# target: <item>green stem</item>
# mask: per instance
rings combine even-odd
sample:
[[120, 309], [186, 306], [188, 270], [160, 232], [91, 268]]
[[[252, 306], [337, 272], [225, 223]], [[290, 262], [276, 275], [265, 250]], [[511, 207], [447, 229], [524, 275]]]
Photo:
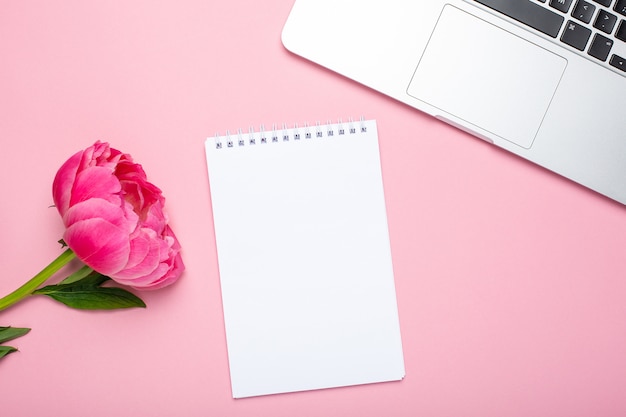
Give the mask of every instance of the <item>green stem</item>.
[[0, 299], [0, 311], [5, 309], [30, 295], [48, 279], [70, 261], [76, 257], [76, 256], [72, 250], [68, 248], [64, 252], [41, 271], [27, 282], [16, 290], [4, 297]]

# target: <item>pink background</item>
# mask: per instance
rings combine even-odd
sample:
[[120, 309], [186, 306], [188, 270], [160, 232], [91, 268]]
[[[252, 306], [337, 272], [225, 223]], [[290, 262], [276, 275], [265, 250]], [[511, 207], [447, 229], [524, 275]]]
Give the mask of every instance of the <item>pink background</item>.
[[[149, 306], [146, 310], [91, 312], [73, 311], [44, 298], [32, 298], [0, 314], [0, 325], [32, 327], [32, 333], [13, 342], [21, 350], [0, 362], [0, 408], [3, 416], [430, 416], [626, 416], [626, 208], [614, 202], [286, 52], [280, 43], [280, 32], [294, 0], [162, 1], [4, 1], [0, 1], [0, 124], [2, 177], [0, 294], [6, 295], [58, 255], [62, 224], [52, 205], [50, 187], [55, 171], [68, 156], [100, 139], [134, 156], [166, 194], [172, 225], [183, 245], [187, 271], [177, 284], [163, 291], [141, 294]], [[219, 283], [203, 142], [206, 136], [251, 125], [358, 117], [377, 118], [407, 375], [401, 382], [236, 400], [231, 399]]]

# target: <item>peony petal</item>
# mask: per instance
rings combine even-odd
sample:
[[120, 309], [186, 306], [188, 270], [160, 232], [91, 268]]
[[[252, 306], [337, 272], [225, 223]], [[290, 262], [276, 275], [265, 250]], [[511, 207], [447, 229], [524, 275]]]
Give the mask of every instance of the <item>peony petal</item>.
[[161, 203], [157, 203], [149, 208], [146, 216], [142, 220], [142, 226], [155, 230], [160, 236], [166, 228], [168, 220], [167, 216], [164, 211]]
[[129, 257], [130, 247], [128, 235], [125, 230], [101, 218], [90, 219], [78, 221], [67, 228], [64, 234], [64, 240], [68, 245], [76, 254], [79, 259], [95, 270], [105, 275], [111, 276], [119, 271], [127, 264]]
[[117, 164], [115, 172], [117, 177], [122, 180], [126, 180], [132, 182], [147, 182], [147, 176], [141, 165], [132, 161], [132, 159], [128, 159], [130, 160], [121, 161]]
[[130, 253], [129, 260], [123, 271], [127, 271], [142, 263], [149, 254], [150, 251], [151, 241], [150, 237], [146, 236], [141, 230], [135, 237], [131, 236], [130, 245]]
[[97, 141], [93, 145], [85, 150], [81, 159], [79, 167], [79, 171], [82, 171], [88, 168], [96, 166], [105, 167], [114, 170], [117, 163], [125, 156], [121, 152], [110, 147], [108, 143]]
[[111, 169], [103, 167], [90, 167], [77, 174], [71, 194], [70, 206], [95, 197], [104, 199], [112, 202], [119, 201], [119, 194], [121, 190], [121, 186]]
[[108, 148], [107, 144], [101, 143], [100, 141], [96, 141], [93, 145], [85, 149], [83, 152], [78, 169], [80, 172], [88, 168], [97, 165], [95, 160], [94, 155], [103, 153]]
[[121, 271], [123, 276], [117, 274], [113, 279], [122, 284], [131, 286], [136, 289], [156, 289], [165, 287], [175, 282], [185, 269], [180, 252], [180, 245], [169, 226], [165, 228], [164, 235], [160, 241], [160, 257], [161, 261], [158, 265], [156, 269], [145, 275], [132, 278], [125, 276], [124, 271]]
[[166, 273], [159, 279], [155, 281], [150, 284], [144, 285], [140, 288], [136, 287], [136, 289], [149, 290], [154, 290], [158, 289], [163, 288], [177, 281], [177, 280], [185, 269], [180, 253], [177, 253], [175, 257], [173, 258], [172, 263], [167, 273]]
[[[144, 219], [152, 205], [157, 204], [164, 204], [164, 199], [161, 190], [154, 185], [148, 182], [143, 171], [139, 172], [131, 171], [126, 172], [121, 169], [122, 163], [116, 168], [116, 174], [121, 184], [125, 199], [131, 203], [138, 214]], [[137, 164], [131, 164], [138, 169], [142, 168]]]
[[118, 276], [118, 273], [111, 277], [117, 282], [124, 285], [128, 285], [136, 289], [140, 289], [145, 288], [151, 286], [155, 282], [162, 278], [169, 270], [169, 266], [165, 264], [157, 264], [157, 268], [151, 271], [146, 275], [136, 278], [125, 278]]
[[164, 229], [162, 236], [164, 237], [171, 238], [172, 240], [171, 249], [177, 252], [181, 250], [181, 246], [173, 231], [169, 225], [167, 225]]
[[133, 211], [127, 211], [120, 207], [121, 198], [117, 196], [118, 202], [114, 203], [100, 198], [93, 198], [79, 203], [71, 207], [63, 218], [64, 224], [68, 227], [79, 221], [95, 218], [101, 218], [125, 231], [127, 236], [134, 232], [137, 227], [138, 221], [138, 217]]
[[162, 257], [161, 252], [164, 249], [167, 253], [168, 247], [163, 248], [163, 241], [157, 237], [153, 230], [144, 229], [142, 234], [131, 241], [131, 250], [128, 263], [125, 268], [115, 274], [115, 279], [119, 282], [120, 279], [127, 280], [136, 280], [153, 274], [159, 266]]
[[71, 193], [79, 165], [83, 152], [78, 152], [68, 159], [58, 170], [53, 181], [52, 190], [54, 204], [62, 217], [68, 209], [70, 204]]

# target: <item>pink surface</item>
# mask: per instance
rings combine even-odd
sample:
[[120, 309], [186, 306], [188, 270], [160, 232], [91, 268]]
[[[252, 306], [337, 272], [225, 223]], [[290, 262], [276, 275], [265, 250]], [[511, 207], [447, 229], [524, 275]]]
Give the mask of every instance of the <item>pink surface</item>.
[[[626, 208], [284, 51], [279, 36], [293, 0], [56, 2], [40, 1], [3, 1], [0, 11], [0, 124], [2, 176], [0, 294], [13, 290], [58, 254], [62, 223], [52, 205], [50, 188], [55, 171], [68, 156], [100, 139], [132, 155], [164, 191], [173, 227], [182, 244], [187, 271], [177, 285], [161, 291], [141, 294], [149, 306], [146, 310], [79, 313], [42, 298], [33, 298], [0, 314], [0, 325], [33, 327], [32, 333], [14, 342], [21, 351], [0, 362], [0, 399], [2, 416], [367, 416], [620, 416], [626, 414]], [[236, 400], [231, 399], [210, 200], [202, 142], [208, 135], [251, 125], [360, 117], [377, 118], [407, 375], [401, 382]]]

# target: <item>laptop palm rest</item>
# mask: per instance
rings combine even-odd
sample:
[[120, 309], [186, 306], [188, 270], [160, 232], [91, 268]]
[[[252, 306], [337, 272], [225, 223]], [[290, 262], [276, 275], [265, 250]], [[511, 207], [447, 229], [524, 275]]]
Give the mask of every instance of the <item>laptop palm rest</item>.
[[530, 148], [557, 88], [567, 64], [565, 59], [536, 45], [453, 6], [445, 6], [408, 88], [407, 93], [411, 96], [423, 101], [442, 111], [442, 117], [448, 119], [447, 114], [524, 148]]

